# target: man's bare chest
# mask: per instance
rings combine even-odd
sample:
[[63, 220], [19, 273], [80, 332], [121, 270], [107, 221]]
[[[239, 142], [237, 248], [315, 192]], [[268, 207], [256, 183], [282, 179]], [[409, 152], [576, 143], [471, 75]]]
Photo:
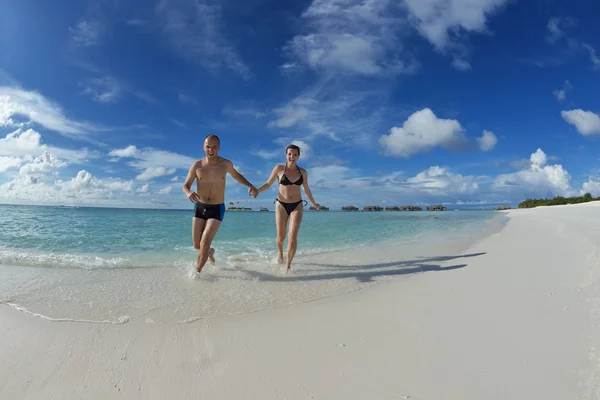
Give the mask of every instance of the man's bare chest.
[[206, 183], [211, 182], [217, 183], [224, 181], [227, 173], [225, 166], [202, 166], [196, 169], [196, 173], [198, 180]]

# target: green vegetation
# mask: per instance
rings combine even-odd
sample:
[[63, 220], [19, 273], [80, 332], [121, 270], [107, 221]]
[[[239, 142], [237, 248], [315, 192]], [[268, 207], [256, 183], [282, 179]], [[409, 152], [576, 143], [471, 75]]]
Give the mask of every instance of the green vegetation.
[[574, 204], [600, 200], [600, 197], [596, 198], [592, 197], [591, 193], [587, 193], [583, 196], [573, 197], [566, 197], [558, 196], [551, 199], [528, 199], [523, 201], [519, 203], [518, 208], [531, 208], [541, 206], [563, 205], [568, 204]]
[[228, 210], [237, 211], [252, 211], [252, 208], [244, 207], [230, 207], [226, 209]]

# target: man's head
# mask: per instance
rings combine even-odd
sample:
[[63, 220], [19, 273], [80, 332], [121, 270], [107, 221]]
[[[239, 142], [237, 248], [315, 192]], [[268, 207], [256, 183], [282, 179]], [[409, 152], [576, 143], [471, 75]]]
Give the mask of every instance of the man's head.
[[295, 162], [300, 156], [300, 149], [297, 145], [291, 144], [286, 147], [286, 157], [288, 162]]
[[204, 141], [204, 150], [206, 155], [208, 159], [216, 158], [218, 154], [218, 151], [220, 147], [220, 140], [218, 136], [216, 135], [211, 134], [206, 137]]

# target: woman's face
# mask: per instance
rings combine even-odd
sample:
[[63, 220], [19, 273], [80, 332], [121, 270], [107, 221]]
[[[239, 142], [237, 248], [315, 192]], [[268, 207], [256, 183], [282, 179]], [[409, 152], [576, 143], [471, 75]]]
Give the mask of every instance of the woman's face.
[[286, 155], [287, 161], [290, 162], [296, 162], [296, 161], [299, 157], [299, 156], [298, 152], [294, 149], [288, 149]]

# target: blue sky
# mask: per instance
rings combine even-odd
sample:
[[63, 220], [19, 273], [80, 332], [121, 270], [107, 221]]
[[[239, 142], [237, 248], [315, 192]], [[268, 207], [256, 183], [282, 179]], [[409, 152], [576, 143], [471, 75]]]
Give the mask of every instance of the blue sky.
[[[0, 29], [0, 203], [18, 203], [190, 208], [180, 188], [190, 164], [203, 156], [202, 143], [206, 134], [218, 134], [222, 140], [221, 156], [229, 158], [255, 186], [263, 184], [275, 164], [284, 162], [284, 148], [294, 141], [304, 150], [299, 163], [309, 171], [309, 182], [318, 203], [334, 208], [344, 205], [394, 205], [443, 203], [460, 207], [516, 203], [528, 197], [600, 193], [600, 27], [594, 23], [600, 13], [600, 3], [595, 1], [453, 0], [315, 0], [307, 1], [243, 0], [119, 0], [43, 2], [26, 0], [3, 3]], [[246, 189], [229, 178], [226, 201], [252, 207], [271, 206], [277, 187], [255, 199], [248, 198]]]

